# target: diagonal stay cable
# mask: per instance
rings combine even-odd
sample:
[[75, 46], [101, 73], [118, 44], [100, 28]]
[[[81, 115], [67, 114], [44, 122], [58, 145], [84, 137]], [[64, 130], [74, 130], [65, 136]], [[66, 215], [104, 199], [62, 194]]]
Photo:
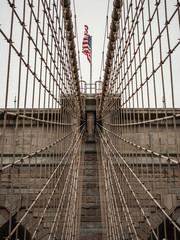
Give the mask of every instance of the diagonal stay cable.
[[4, 114], [6, 111], [7, 115], [15, 116], [16, 117], [18, 116], [19, 118], [31, 120], [45, 124], [50, 124], [64, 126], [71, 126], [76, 124], [74, 123], [70, 123], [56, 122], [45, 120], [38, 118], [31, 117], [23, 114], [20, 114], [16, 112], [7, 111], [3, 110], [0, 109], [0, 114]]
[[[140, 202], [137, 197], [136, 194], [133, 189], [122, 168], [116, 156], [115, 157], [115, 153], [112, 150], [112, 149], [109, 144], [105, 141], [105, 137], [103, 135], [100, 131], [99, 129], [98, 129], [104, 141], [113, 155], [123, 176], [125, 180], [126, 181], [128, 186], [138, 205], [144, 217], [144, 218], [149, 226], [155, 238], [158, 240], [158, 238], [147, 216], [148, 215], [146, 215], [144, 210], [140, 203]], [[110, 161], [113, 171], [113, 176], [116, 177], [116, 181], [118, 182], [117, 176], [112, 162], [112, 158]], [[104, 148], [105, 150], [106, 152], [106, 148]]]
[[[134, 233], [136, 237], [137, 240], [138, 238], [137, 233], [135, 228], [134, 223], [132, 219], [132, 218], [127, 202], [125, 198], [122, 190], [120, 186], [119, 189], [121, 198], [120, 196], [120, 198], [122, 205], [122, 206], [124, 210], [124, 215], [126, 211], [127, 212], [130, 222], [131, 225]], [[101, 133], [99, 128], [98, 127], [98, 131], [101, 137], [100, 138], [102, 143], [102, 138], [103, 140], [106, 144], [109, 149], [110, 149], [110, 146], [109, 145], [105, 139], [102, 133]], [[129, 224], [127, 217], [126, 215], [126, 219], [128, 226]], [[107, 155], [107, 151], [105, 145], [104, 148]], [[124, 204], [124, 208], [123, 206]], [[130, 226], [129, 227], [130, 229]]]
[[[111, 144], [117, 154], [121, 159], [127, 168], [137, 181], [144, 190], [149, 196], [155, 204], [168, 219], [179, 232], [180, 232], [180, 228], [174, 221], [166, 212], [159, 203], [153, 196], [151, 193], [142, 182], [137, 176], [134, 171], [133, 171], [129, 165], [119, 152], [116, 148], [112, 142], [112, 141], [108, 134], [107, 134], [109, 138]], [[108, 132], [107, 129], [106, 130], [105, 128], [106, 132]]]
[[[52, 237], [55, 237], [55, 233], [57, 232], [53, 232], [53, 231], [55, 227], [56, 224], [57, 226], [57, 222], [59, 222], [60, 217], [62, 213], [62, 209], [63, 205], [62, 203], [64, 200], [65, 196], [64, 192], [67, 191], [68, 181], [69, 183], [70, 176], [72, 177], [69, 173], [68, 174], [65, 185], [64, 186], [59, 202], [55, 216], [53, 220], [53, 224], [52, 224], [48, 240], [50, 240], [53, 234], [54, 236]], [[75, 158], [76, 154], [73, 156], [73, 160]], [[83, 135], [84, 134], [81, 134], [81, 139]], [[78, 149], [79, 145], [78, 145], [76, 149]], [[79, 143], [81, 142], [80, 140]], [[71, 167], [72, 169], [72, 164]]]
[[[69, 147], [65, 153], [62, 159], [57, 166], [47, 181], [44, 186], [36, 197], [35, 199], [27, 210], [25, 214], [23, 216], [18, 222], [18, 223], [10, 233], [6, 239], [7, 240], [11, 238], [11, 237], [22, 222], [27, 216], [30, 211], [39, 199], [42, 194], [51, 181], [61, 165], [64, 160], [69, 153], [69, 152], [73, 152], [71, 151], [73, 150], [75, 145], [73, 147], [75, 136], [76, 138], [76, 133], [73, 138]], [[77, 132], [77, 129], [76, 130]]]
[[145, 121], [136, 122], [132, 123], [120, 124], [115, 124], [104, 122], [107, 126], [108, 125], [115, 127], [117, 126], [118, 127], [128, 126], [132, 126], [144, 124], [153, 123], [161, 121], [173, 119], [174, 117], [176, 118], [180, 118], [180, 114], [179, 113], [174, 115], [159, 118], [147, 120]]
[[[80, 141], [78, 140], [81, 139], [83, 135], [83, 133], [80, 133], [76, 140], [75, 144], [74, 145], [71, 149], [69, 153], [68, 152], [69, 156], [67, 158], [61, 171], [54, 187], [52, 191], [45, 207], [38, 223], [34, 232], [32, 236], [32, 239], [34, 239], [36, 234], [38, 231], [38, 229], [43, 220], [45, 214], [52, 199], [58, 185], [63, 173], [67, 163], [71, 155], [71, 152], [76, 149], [77, 145], [79, 145]], [[69, 171], [73, 170], [72, 169], [72, 165], [73, 161], [71, 161], [71, 165]], [[75, 156], [74, 154], [73, 159], [74, 161]], [[69, 176], [69, 173], [68, 174]]]
[[128, 140], [123, 138], [117, 134], [98, 124], [100, 126], [105, 130], [118, 138], [123, 141], [145, 152], [152, 154], [157, 157], [162, 158], [173, 164], [179, 164], [178, 160], [173, 159], [162, 154], [160, 154], [156, 152], [141, 146], [134, 143]]
[[[131, 233], [131, 230], [128, 219], [126, 212], [125, 205], [124, 207], [125, 203], [123, 201], [121, 195], [122, 197], [122, 193], [120, 192], [120, 188], [117, 188], [118, 194], [119, 194], [119, 198], [121, 202], [124, 216], [126, 221], [129, 232]], [[104, 143], [103, 142], [101, 138], [100, 139], [103, 146], [103, 148], [105, 152], [105, 153], [109, 160], [109, 155], [106, 148]], [[125, 240], [125, 236], [124, 236], [125, 234], [123, 232], [123, 227], [122, 230], [122, 234], [123, 240]], [[130, 214], [128, 211], [128, 215]], [[121, 212], [121, 216], [122, 218], [122, 214]], [[97, 130], [100, 132], [99, 129]], [[100, 135], [100, 133], [98, 134]]]
[[70, 132], [66, 135], [50, 144], [42, 148], [37, 150], [38, 151], [33, 152], [30, 154], [26, 155], [26, 156], [21, 158], [17, 160], [13, 163], [7, 165], [3, 167], [2, 167], [1, 171], [4, 171], [5, 169], [9, 169], [8, 168], [20, 163], [23, 162], [31, 157], [32, 157], [56, 145], [63, 140], [73, 133], [77, 131], [78, 129], [82, 127], [83, 123], [80, 127], [78, 127], [72, 131]]

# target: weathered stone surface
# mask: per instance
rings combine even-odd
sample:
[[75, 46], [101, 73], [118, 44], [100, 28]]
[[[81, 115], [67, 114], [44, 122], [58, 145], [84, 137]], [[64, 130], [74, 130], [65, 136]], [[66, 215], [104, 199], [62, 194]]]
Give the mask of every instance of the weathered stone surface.
[[93, 215], [94, 216], [90, 215], [86, 215], [88, 216], [85, 215], [83, 216], [81, 216], [81, 223], [84, 222], [101, 222], [101, 216], [97, 216]]
[[[102, 233], [102, 232], [101, 228], [94, 228], [88, 229], [87, 227], [82, 229], [81, 227], [80, 234], [85, 235], [101, 235]], [[94, 239], [96, 239], [95, 237]]]
[[102, 235], [97, 235], [93, 236], [92, 234], [92, 236], [86, 235], [81, 236], [81, 234], [79, 240], [85, 240], [89, 239], [89, 236], [91, 240], [102, 240]]
[[86, 203], [95, 203], [97, 199], [93, 196], [91, 196], [93, 197], [90, 196], [86, 197]]
[[86, 170], [85, 173], [86, 176], [96, 176], [96, 170]]
[[88, 177], [84, 176], [84, 180], [82, 181], [87, 182], [97, 182], [98, 180], [97, 176], [86, 176]]
[[[83, 180], [82, 199], [81, 214], [80, 231], [80, 235], [79, 240], [84, 240], [88, 238], [92, 239], [93, 240], [102, 240], [102, 229], [101, 216], [100, 197], [99, 188], [98, 169], [97, 158], [96, 154], [95, 141], [94, 142], [90, 141], [86, 141], [86, 149], [84, 163], [84, 173]], [[94, 154], [93, 152], [89, 153], [89, 149], [93, 149]]]

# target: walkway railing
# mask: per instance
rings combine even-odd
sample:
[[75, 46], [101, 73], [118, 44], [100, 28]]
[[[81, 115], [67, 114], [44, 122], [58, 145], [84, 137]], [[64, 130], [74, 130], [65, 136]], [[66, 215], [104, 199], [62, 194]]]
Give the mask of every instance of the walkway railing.
[[102, 92], [102, 81], [96, 81], [96, 82], [91, 84], [86, 82], [86, 81], [81, 80], [80, 83], [80, 87], [82, 95], [83, 94], [96, 94], [100, 95]]

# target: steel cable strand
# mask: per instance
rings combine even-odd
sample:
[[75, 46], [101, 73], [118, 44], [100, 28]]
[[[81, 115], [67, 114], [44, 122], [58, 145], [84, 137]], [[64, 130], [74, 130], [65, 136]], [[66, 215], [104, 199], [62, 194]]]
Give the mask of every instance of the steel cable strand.
[[[32, 208], [36, 203], [39, 199], [41, 195], [42, 195], [44, 191], [51, 181], [59, 168], [64, 160], [65, 160], [66, 156], [70, 153], [68, 152], [72, 152], [73, 148], [71, 147], [73, 146], [76, 135], [76, 133], [73, 138], [69, 147], [65, 153], [62, 159], [49, 178], [39, 193], [36, 197], [35, 199], [27, 210], [25, 214], [23, 216], [18, 222], [17, 224], [12, 231], [11, 231], [6, 239], [8, 240], [13, 234], [20, 225], [24, 219], [25, 219]], [[77, 132], [77, 129], [76, 130]]]
[[141, 146], [134, 143], [128, 140], [123, 138], [117, 134], [116, 134], [113, 132], [102, 126], [101, 126], [103, 129], [115, 136], [121, 140], [133, 146], [133, 147], [137, 147], [136, 148], [148, 153], [153, 154], [153, 155], [158, 157], [161, 158], [165, 159], [166, 161], [171, 163], [174, 164], [179, 165], [179, 164], [178, 160], [173, 159], [162, 154], [160, 154], [156, 152]]
[[[65, 98], [66, 98], [68, 102], [69, 100], [64, 93], [62, 89], [53, 75], [49, 67], [46, 62], [46, 61], [41, 54], [39, 49], [36, 46], [35, 42], [32, 37], [29, 33], [25, 26], [25, 24], [21, 22], [21, 19], [20, 19], [18, 14], [15, 9], [14, 7], [13, 10], [13, 11], [19, 21], [23, 27], [23, 28], [28, 36], [28, 37], [31, 41], [35, 48], [36, 52], [38, 52], [42, 61], [44, 62], [46, 69], [48, 69], [49, 73], [53, 80], [59, 88], [59, 89]], [[43, 83], [42, 80], [41, 80], [37, 77], [36, 72], [32, 72], [34, 71], [30, 68], [30, 66], [25, 60], [23, 57], [23, 56], [17, 49], [13, 43], [13, 41], [11, 41], [11, 46], [17, 55], [21, 60], [25, 66], [31, 73], [35, 78], [42, 86], [53, 98], [56, 102], [60, 104], [60, 103], [57, 99], [51, 92]], [[0, 33], [3, 35], [7, 42], [9, 42], [9, 39], [3, 31], [4, 30], [0, 29]], [[35, 18], [35, 14], [33, 10], [34, 9], [31, 9], [32, 12], [35, 19], [35, 22], [37, 22], [37, 19]], [[52, 57], [51, 54], [52, 56], [51, 52], [47, 46], [49, 53], [49, 55]], [[71, 105], [71, 101], [70, 104], [72, 111], [73, 109]], [[45, 41], [45, 45], [48, 46], [48, 43], [47, 45]], [[54, 60], [52, 59], [51, 60], [54, 62]], [[55, 68], [58, 70], [58, 67]], [[63, 81], [62, 77], [61, 80]], [[63, 64], [65, 63], [63, 62], [62, 62]], [[74, 116], [76, 117], [75, 114]], [[32, 8], [32, 6], [30, 7]], [[60, 73], [59, 74], [60, 76]]]
[[[67, 215], [68, 215], [68, 210], [71, 206], [72, 208], [71, 200], [72, 202], [73, 197], [72, 197], [74, 189], [74, 186], [75, 185], [71, 184], [70, 194], [69, 194], [67, 202], [68, 202], [66, 208], [65, 214], [65, 218], [62, 231], [61, 238], [62, 239], [67, 239], [67, 233], [69, 221], [69, 219]], [[75, 157], [78, 151], [78, 149], [80, 145], [81, 141], [79, 141], [79, 145], [78, 143], [76, 150], [75, 148], [75, 153], [74, 155]], [[74, 170], [73, 173], [71, 177], [72, 177], [72, 181], [73, 183], [76, 179], [76, 177], [74, 177]], [[82, 133], [81, 136], [81, 140], [83, 136], [83, 135]], [[72, 215], [70, 215], [71, 217], [72, 219]], [[63, 232], [67, 231], [66, 232], [66, 233]], [[83, 130], [84, 132], [84, 129]]]
[[[119, 240], [118, 234], [119, 236], [119, 232], [117, 227], [118, 225], [118, 223], [115, 210], [115, 203], [114, 190], [111, 179], [111, 176], [108, 165], [108, 160], [104, 160], [103, 161], [103, 167], [105, 178], [105, 186], [106, 192], [105, 192], [107, 200], [107, 205], [109, 209], [109, 211], [108, 218], [110, 213], [111, 218], [111, 222], [108, 224], [111, 226], [112, 230], [112, 234], [110, 235], [108, 235], [108, 237], [112, 237], [112, 239], [116, 239], [116, 234]], [[106, 159], [106, 157], [104, 158]]]
[[72, 126], [76, 124], [77, 123], [70, 123], [56, 122], [45, 120], [38, 118], [32, 117], [22, 114], [16, 112], [12, 112], [3, 110], [0, 109], [0, 114], [4, 114], [6, 111], [7, 115], [15, 116], [16, 117], [18, 116], [20, 118], [30, 120], [41, 123], [49, 125], [47, 124], [50, 124], [62, 126]]
[[[52, 18], [48, 11], [46, 11], [46, 7], [47, 7], [48, 10], [48, 6], [47, 1], [44, 2], [46, 3], [42, 2], [44, 9], [44, 11], [46, 15], [48, 22], [49, 27], [50, 27], [53, 38], [54, 41], [55, 39], [56, 48], [58, 51], [58, 55], [63, 59], [61, 48], [60, 49], [59, 42], [57, 36], [56, 31], [54, 28], [53, 23], [52, 25], [53, 21]], [[39, 24], [37, 24], [40, 32], [42, 36], [46, 46], [49, 52], [50, 57], [54, 64], [57, 71], [58, 71], [58, 67], [55, 64], [55, 60], [53, 59], [52, 58], [51, 50], [49, 50], [48, 45], [47, 43], [46, 45], [46, 39], [45, 41], [44, 36], [42, 33], [41, 28]], [[59, 88], [64, 96], [66, 97], [66, 96], [60, 87], [50, 70], [46, 63], [46, 62], [43, 58], [40, 53], [41, 58], [49, 71], [51, 76], [53, 80]], [[66, 73], [67, 71], [68, 73], [67, 66], [64, 61], [61, 60], [61, 62], [63, 65], [63, 70], [64, 68]], [[38, 23], [38, 21], [32, 7], [30, 3], [29, 4], [32, 10], [33, 16], [36, 22]], [[63, 78], [61, 78], [62, 83], [65, 89], [67, 94], [68, 94], [68, 91], [66, 87], [64, 81], [63, 83]], [[62, 29], [59, 21], [58, 20], [59, 25], [59, 29], [62, 36]], [[68, 98], [66, 98], [68, 101], [74, 113], [74, 110], [71, 104], [71, 103]], [[62, 39], [64, 46], [66, 45], [65, 42], [64, 37], [61, 37], [64, 39]], [[70, 87], [71, 85], [71, 83], [69, 79], [67, 79], [67, 81], [69, 84]], [[55, 3], [54, 4], [54, 8], [55, 8], [57, 12], [57, 9]], [[60, 72], [58, 72], [59, 76], [61, 75]], [[66, 50], [66, 56], [67, 54], [67, 48]], [[38, 53], [40, 51], [37, 49]], [[43, 4], [47, 3], [46, 4], [46, 6]]]
[[130, 126], [134, 126], [144, 124], [152, 123], [161, 121], [170, 120], [174, 118], [174, 117], [176, 118], [180, 118], [180, 114], [179, 113], [174, 115], [173, 115], [160, 118], [157, 118], [149, 120], [138, 122], [131, 123], [119, 124], [114, 124], [108, 123], [104, 121], [104, 124], [107, 125], [115, 127], [118, 126], [116, 127]]
[[[119, 189], [119, 195], [120, 197], [121, 195], [120, 200], [122, 204], [123, 210], [124, 208], [124, 213], [127, 212], [129, 218], [134, 234], [135, 235], [137, 240], [138, 240], [138, 236], [135, 228], [134, 223], [131, 216], [130, 211], [129, 209], [123, 193], [121, 187], [117, 188]], [[103, 139], [103, 140], [106, 144], [108, 147], [107, 141], [102, 134], [99, 128], [98, 129], [99, 133], [101, 137], [101, 138], [100, 138], [102, 142], [102, 138]], [[126, 220], [130, 230], [129, 231], [130, 234], [132, 234], [130, 226], [126, 215]], [[132, 236], [133, 238], [133, 235]]]
[[70, 132], [66, 135], [50, 144], [40, 149], [39, 149], [35, 152], [33, 152], [19, 159], [18, 159], [13, 163], [7, 165], [3, 167], [2, 166], [1, 172], [2, 172], [6, 169], [22, 162], [23, 162], [28, 159], [32, 157], [38, 155], [36, 154], [41, 153], [46, 150], [50, 148], [51, 148], [56, 145], [63, 140], [73, 133], [75, 132], [83, 126], [85, 124], [83, 124], [79, 127], [78, 127], [72, 131]]
[[[123, 240], [125, 240], [125, 236], [122, 226], [122, 222], [121, 218], [119, 214], [119, 211], [117, 211], [118, 213], [118, 218], [120, 225], [120, 229], [122, 233], [122, 236]], [[109, 157], [110, 153], [109, 155], [106, 149], [105, 145], [102, 140], [101, 142], [103, 146], [103, 148], [105, 152], [107, 157]], [[117, 202], [115, 197], [114, 196], [114, 200], [116, 204], [116, 208], [118, 208]], [[102, 159], [103, 167], [103, 169], [105, 169], [104, 162]], [[99, 130], [98, 129], [99, 138], [100, 136]], [[119, 193], [119, 188], [118, 191]]]
[[[56, 231], [53, 233], [53, 231], [55, 227], [55, 222], [57, 226], [57, 221], [58, 223], [60, 218], [63, 205], [60, 203], [62, 203], [65, 196], [64, 194], [65, 188], [63, 188], [63, 190], [58, 206], [55, 217], [54, 216], [53, 224], [50, 231], [50, 235], [48, 239], [49, 240], [51, 239], [52, 234], [55, 236]], [[82, 138], [84, 133], [84, 129], [83, 129], [81, 134], [81, 138]], [[65, 185], [69, 184], [67, 183], [67, 181]]]
[[[146, 214], [145, 213], [145, 212], [138, 199], [136, 196], [136, 195], [132, 187], [123, 170], [115, 154], [112, 150], [112, 149], [108, 143], [106, 141], [106, 144], [113, 155], [117, 163], [120, 170], [123, 175], [124, 179], [125, 179], [130, 190], [135, 199], [135, 200], [137, 203], [144, 217], [144, 218], [149, 226], [155, 238], [158, 240], [158, 237], [155, 232]], [[112, 158], [110, 161], [113, 171], [114, 174], [112, 175], [116, 177], [116, 181], [118, 182], [117, 176], [112, 162]], [[103, 138], [105, 142], [105, 138], [102, 133], [101, 135]], [[108, 137], [110, 138], [109, 135]]]
[[[81, 161], [79, 157], [78, 156], [78, 161], [75, 166], [75, 171], [74, 184], [73, 188], [74, 192], [73, 196], [74, 194], [73, 200], [71, 206], [72, 204], [72, 216], [70, 216], [70, 227], [71, 231], [69, 235], [69, 240], [72, 240], [76, 238], [77, 233], [77, 223], [78, 219], [77, 215], [78, 215], [77, 211], [78, 209], [78, 182], [79, 178], [80, 166]], [[79, 150], [80, 152], [81, 150], [82, 142], [81, 140], [81, 145], [79, 145], [77, 149], [77, 154]], [[83, 138], [83, 135], [82, 136]]]
[[[112, 142], [111, 138], [109, 138], [110, 141], [115, 151], [121, 159], [126, 166], [127, 168], [137, 181], [144, 190], [149, 196], [155, 204], [168, 219], [179, 232], [180, 232], [180, 228], [174, 221], [166, 212], [159, 203], [153, 196], [151, 193], [141, 181], [137, 176], [135, 173], [128, 164], [116, 148]], [[105, 130], [107, 131], [106, 128]]]
[[[63, 173], [67, 163], [71, 155], [71, 151], [72, 153], [74, 149], [75, 150], [76, 145], [78, 141], [80, 138], [81, 137], [82, 139], [82, 133], [80, 133], [74, 145], [69, 153], [69, 157], [68, 155], [67, 158], [62, 169], [62, 171], [61, 171], [59, 176], [56, 182], [55, 186], [52, 191], [49, 198], [47, 203], [42, 214], [35, 230], [32, 236], [32, 239], [34, 239], [39, 227], [43, 220], [45, 214], [52, 199], [58, 185]], [[71, 162], [70, 169], [72, 166], [72, 164], [76, 155], [75, 156], [74, 154], [73, 159]]]

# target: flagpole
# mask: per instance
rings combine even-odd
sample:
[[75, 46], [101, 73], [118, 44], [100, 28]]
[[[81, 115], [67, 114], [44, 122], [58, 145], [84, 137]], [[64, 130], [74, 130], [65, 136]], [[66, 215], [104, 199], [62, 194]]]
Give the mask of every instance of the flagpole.
[[92, 35], [91, 37], [91, 56], [90, 69], [90, 94], [92, 94]]

